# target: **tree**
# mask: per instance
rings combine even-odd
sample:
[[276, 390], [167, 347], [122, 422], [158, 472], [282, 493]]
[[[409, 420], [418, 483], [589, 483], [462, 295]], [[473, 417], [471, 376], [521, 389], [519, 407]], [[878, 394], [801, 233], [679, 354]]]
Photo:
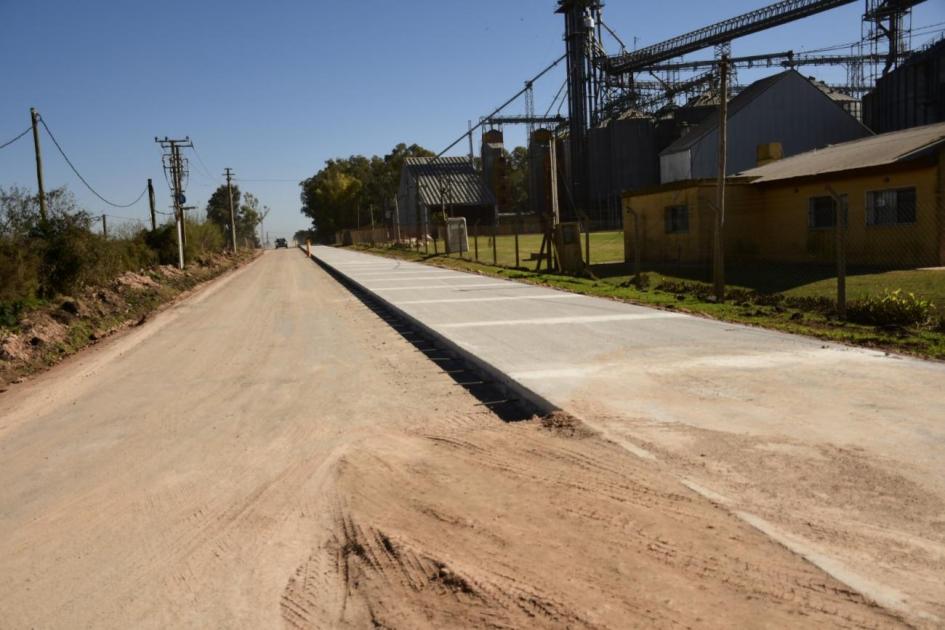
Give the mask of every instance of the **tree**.
[[296, 243], [301, 245], [306, 243], [306, 241], [315, 241], [316, 237], [314, 231], [310, 230], [297, 230], [293, 236], [293, 239]]
[[519, 145], [507, 154], [508, 162], [508, 174], [510, 194], [510, 210], [519, 213], [528, 213], [528, 148]]
[[339, 230], [351, 228], [357, 226], [358, 199], [362, 184], [360, 180], [346, 172], [345, 166], [339, 162], [328, 160], [326, 167], [304, 182], [302, 196], [303, 207], [302, 212], [311, 218], [318, 240], [322, 242], [331, 242]]
[[243, 196], [243, 203], [240, 207], [236, 219], [237, 242], [247, 242], [251, 243], [253, 247], [260, 247], [260, 241], [256, 233], [256, 228], [259, 224], [264, 216], [263, 212], [260, 208], [260, 203], [257, 197], [251, 193], [246, 192]]
[[[213, 193], [207, 203], [207, 220], [216, 225], [220, 228], [223, 234], [229, 238], [230, 232], [230, 208], [228, 196], [228, 190], [226, 185], [221, 185]], [[238, 214], [240, 210], [240, 204], [241, 194], [238, 186], [233, 184], [232, 189], [234, 214]], [[237, 218], [237, 226], [240, 222]]]
[[318, 240], [322, 242], [332, 242], [337, 232], [344, 229], [351, 229], [368, 225], [371, 210], [375, 210], [375, 218], [382, 217], [393, 208], [393, 201], [398, 189], [402, 167], [407, 157], [433, 157], [433, 153], [415, 144], [409, 146], [400, 142], [384, 157], [355, 155], [340, 159], [328, 160], [323, 168], [310, 178], [302, 182], [302, 213], [310, 217]]

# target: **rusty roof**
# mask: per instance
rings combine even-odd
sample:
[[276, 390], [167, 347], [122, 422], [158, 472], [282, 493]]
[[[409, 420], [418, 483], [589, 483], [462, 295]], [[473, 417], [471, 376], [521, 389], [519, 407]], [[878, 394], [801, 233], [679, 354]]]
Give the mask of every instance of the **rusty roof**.
[[739, 173], [739, 176], [751, 178], [753, 184], [820, 175], [880, 166], [906, 161], [927, 155], [945, 143], [945, 122], [877, 135], [829, 146], [799, 154]]

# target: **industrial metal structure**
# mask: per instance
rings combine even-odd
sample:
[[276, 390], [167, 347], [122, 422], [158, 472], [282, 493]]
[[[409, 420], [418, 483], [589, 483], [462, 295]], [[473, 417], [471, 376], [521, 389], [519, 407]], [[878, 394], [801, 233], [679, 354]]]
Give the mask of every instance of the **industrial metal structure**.
[[876, 132], [894, 131], [911, 127], [945, 121], [945, 40], [940, 40], [933, 45], [906, 58], [898, 68], [877, 81], [874, 89], [863, 98], [864, 122]]
[[[603, 22], [601, 0], [559, 0], [556, 11], [564, 16], [569, 114], [567, 133], [571, 198], [579, 207], [591, 207], [596, 200], [591, 198], [592, 187], [588, 185], [591, 169], [588, 163], [588, 138], [591, 130], [629, 111], [658, 116], [669, 108], [674, 108], [678, 97], [692, 98], [694, 92], [710, 90], [717, 81], [718, 59], [692, 62], [671, 62], [674, 58], [706, 48], [717, 47], [717, 52], [729, 51], [731, 40], [849, 4], [856, 0], [784, 0], [634, 51], [627, 51], [611, 29]], [[881, 62], [884, 75], [897, 66], [907, 52], [907, 18], [912, 7], [923, 0], [867, 0], [863, 20], [865, 29], [859, 51], [846, 55], [794, 55], [791, 51], [734, 58], [732, 67], [750, 67], [759, 64], [788, 66], [842, 64], [848, 67], [847, 91], [859, 97], [868, 90]], [[617, 39], [623, 51], [608, 55], [604, 41], [604, 32]], [[681, 77], [680, 72], [702, 71], [697, 75]], [[644, 72], [656, 80], [638, 78]]]
[[495, 218], [496, 199], [484, 183], [481, 177], [465, 157], [442, 157], [438, 158], [408, 157], [404, 163], [397, 198], [398, 217], [400, 228], [416, 227], [427, 232], [433, 221], [434, 212], [442, 212], [444, 218], [463, 216], [471, 223], [492, 223]]
[[[743, 89], [737, 79], [737, 70], [764, 67], [791, 69], [806, 67], [844, 66], [847, 80], [841, 85], [810, 81], [850, 114], [860, 118], [862, 101], [881, 77], [891, 77], [910, 55], [911, 9], [924, 0], [783, 0], [635, 50], [629, 50], [615, 30], [605, 22], [603, 0], [557, 0], [554, 11], [563, 17], [565, 54], [524, 83], [524, 87], [441, 152], [440, 156], [467, 137], [472, 148], [474, 131], [482, 131], [483, 176], [495, 197], [503, 198], [502, 154], [504, 145], [487, 139], [506, 125], [525, 126], [529, 159], [529, 208], [534, 212], [547, 214], [551, 195], [561, 199], [560, 214], [563, 219], [586, 217], [620, 221], [619, 202], [621, 192], [658, 182], [658, 154], [717, 110], [721, 98], [718, 90], [721, 55], [728, 57], [729, 95], [736, 95]], [[735, 39], [857, 2], [865, 2], [859, 43], [800, 53], [788, 50], [744, 56], [730, 54]], [[544, 115], [535, 114], [534, 84], [562, 61], [566, 62], [566, 80]], [[714, 47], [715, 54], [702, 59], [682, 59], [683, 55]], [[506, 108], [524, 96], [523, 114], [509, 114]], [[555, 177], [548, 177], [549, 151], [556, 148]], [[871, 98], [872, 103], [891, 103], [889, 96]], [[556, 179], [555, 191], [542, 190]], [[470, 163], [476, 164], [470, 147]]]
[[[793, 69], [757, 81], [730, 100], [728, 111], [728, 154], [726, 174], [730, 175], [755, 167], [757, 163], [757, 148], [768, 143], [779, 143], [779, 157], [786, 157], [830, 145], [849, 141], [872, 135], [869, 129], [840, 107], [818, 86]], [[660, 153], [660, 182], [665, 183], [677, 181], [714, 178], [718, 170], [718, 117], [710, 116]]]

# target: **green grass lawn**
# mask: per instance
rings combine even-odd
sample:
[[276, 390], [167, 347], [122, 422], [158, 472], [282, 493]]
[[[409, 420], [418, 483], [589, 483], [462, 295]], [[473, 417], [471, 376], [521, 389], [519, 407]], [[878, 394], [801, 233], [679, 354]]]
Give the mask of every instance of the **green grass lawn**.
[[[740, 297], [719, 303], [698, 297], [700, 292], [684, 289], [659, 288], [662, 283], [703, 283], [708, 280], [705, 268], [683, 268], [648, 271], [649, 288], [640, 289], [630, 284], [630, 267], [623, 263], [594, 265], [594, 277], [578, 277], [544, 272], [536, 273], [532, 264], [526, 269], [514, 269], [514, 244], [510, 266], [501, 266], [505, 254], [499, 256], [500, 265], [492, 265], [491, 241], [488, 249], [483, 248], [484, 236], [480, 240], [480, 262], [454, 257], [430, 255], [396, 248], [359, 248], [372, 252], [443, 267], [552, 287], [577, 293], [615, 299], [724, 320], [758, 326], [850, 344], [890, 350], [945, 361], [945, 320], [936, 330], [920, 329], [885, 328], [839, 321], [831, 314], [788, 303], [773, 305], [762, 300]], [[728, 269], [728, 287], [748, 289], [764, 293], [781, 293], [795, 297], [834, 297], [836, 288], [831, 268], [756, 267]], [[848, 278], [848, 294], [852, 300], [869, 294], [882, 295], [883, 289], [911, 291], [940, 305], [938, 314], [945, 315], [945, 271], [912, 270], [878, 273], [852, 272]], [[497, 243], [497, 253], [504, 240], [501, 236]]]
[[[603, 264], [623, 261], [624, 252], [623, 235], [622, 231], [607, 231], [605, 232], [591, 232], [590, 237], [591, 264]], [[535, 262], [528, 259], [541, 250], [542, 234], [520, 234], [519, 239], [519, 266], [534, 268]], [[495, 265], [514, 267], [516, 263], [515, 248], [515, 237], [511, 235], [501, 235], [496, 237], [495, 250]], [[476, 242], [478, 239], [478, 258], [479, 262], [493, 263], [493, 238], [485, 233], [477, 238], [471, 233], [469, 237], [469, 252], [465, 257], [471, 260], [476, 259]], [[436, 251], [441, 254], [445, 251], [445, 241], [439, 238], [436, 242]], [[435, 252], [432, 240], [428, 248], [429, 253]], [[584, 235], [582, 234], [582, 253], [584, 250]]]
[[[886, 291], [901, 289], [903, 293], [912, 293], [921, 298], [933, 302], [941, 313], [945, 315], [945, 270], [904, 270], [875, 273], [867, 273], [848, 275], [846, 285], [848, 299], [862, 299], [869, 295], [881, 295]], [[830, 278], [801, 285], [784, 291], [785, 295], [803, 297], [834, 297], [836, 292], [836, 279]]]
[[[781, 293], [789, 297], [820, 297], [836, 299], [836, 272], [834, 267], [775, 265], [756, 265], [743, 267], [731, 267], [726, 269], [727, 287], [752, 290], [767, 294]], [[898, 289], [905, 293], [913, 293], [919, 298], [931, 301], [941, 313], [945, 315], [945, 269], [879, 271], [860, 269], [848, 270], [846, 286], [848, 300], [856, 300], [872, 296], [881, 296], [887, 291], [891, 292]], [[711, 283], [711, 269], [706, 266], [687, 267], [657, 267], [653, 270], [643, 267], [651, 276], [651, 283], [655, 285], [664, 280]], [[595, 276], [618, 285], [627, 281], [633, 276], [631, 266], [624, 263], [599, 265], [593, 268]]]

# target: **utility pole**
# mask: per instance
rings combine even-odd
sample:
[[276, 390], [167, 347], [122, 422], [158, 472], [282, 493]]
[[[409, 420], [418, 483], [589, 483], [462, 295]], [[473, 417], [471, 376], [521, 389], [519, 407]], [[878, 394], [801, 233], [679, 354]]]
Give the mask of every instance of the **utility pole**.
[[40, 117], [39, 113], [33, 107], [30, 110], [32, 130], [34, 142], [35, 156], [37, 176], [41, 223], [45, 224], [48, 220], [46, 199], [44, 187], [43, 172], [38, 124]]
[[717, 303], [721, 303], [724, 299], [725, 288], [724, 269], [724, 229], [725, 195], [727, 160], [727, 140], [728, 82], [729, 60], [728, 55], [723, 55], [720, 60], [719, 97], [719, 142], [717, 199], [715, 213], [713, 260], [713, 272], [714, 292]]
[[235, 215], [231, 183], [232, 173], [232, 169], [228, 167], [224, 169], [227, 183], [227, 189], [229, 204], [232, 249], [235, 253], [237, 250], [236, 232], [235, 219]]
[[103, 237], [106, 241], [108, 239], [107, 226], [107, 219], [105, 214], [101, 214], [102, 225]]
[[171, 146], [174, 154], [173, 160], [176, 166], [174, 170], [174, 176], [175, 188], [178, 194], [178, 199], [177, 203], [178, 207], [181, 242], [181, 247], [186, 247], [187, 236], [186, 236], [185, 213], [184, 207], [185, 199], [183, 193], [182, 176], [183, 166], [183, 162], [180, 155], [180, 147], [175, 144]]
[[149, 199], [150, 215], [152, 228], [152, 232], [156, 230], [156, 219], [155, 198], [155, 194], [153, 185], [151, 177], [147, 180], [147, 184]]
[[162, 159], [166, 170], [170, 170], [173, 200], [178, 237], [179, 266], [182, 270], [185, 264], [184, 255], [185, 238], [184, 223], [184, 205], [186, 199], [183, 193], [182, 178], [184, 167], [184, 162], [180, 156], [180, 148], [193, 146], [188, 136], [181, 140], [168, 138], [160, 139], [156, 137], [155, 141], [166, 151]]

